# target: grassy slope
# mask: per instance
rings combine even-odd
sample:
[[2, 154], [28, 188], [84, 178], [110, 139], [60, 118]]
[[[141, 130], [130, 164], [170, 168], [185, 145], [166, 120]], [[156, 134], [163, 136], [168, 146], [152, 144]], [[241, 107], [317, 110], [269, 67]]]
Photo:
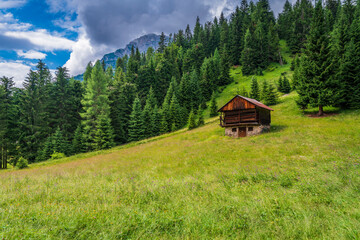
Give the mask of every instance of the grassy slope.
[[[224, 136], [224, 131], [214, 121], [201, 128], [186, 132], [182, 131], [152, 140], [144, 144], [113, 149], [98, 155], [94, 153], [75, 157], [76, 161], [62, 160], [56, 164], [41, 164], [26, 170], [0, 172], [0, 238], [66, 238], [70, 239], [159, 238], [165, 239], [174, 238], [248, 238], [252, 239], [275, 238], [303, 238], [360, 239], [360, 205], [359, 201], [360, 185], [360, 111], [350, 111], [326, 118], [316, 119], [303, 116], [294, 103], [295, 93], [282, 97], [282, 103], [274, 107], [272, 131], [263, 135], [235, 140]], [[219, 97], [219, 105], [231, 98], [233, 90], [238, 87], [232, 83]], [[277, 78], [279, 72], [286, 71], [287, 65], [265, 74], [264, 79]], [[237, 85], [249, 84], [249, 80], [236, 74]]]

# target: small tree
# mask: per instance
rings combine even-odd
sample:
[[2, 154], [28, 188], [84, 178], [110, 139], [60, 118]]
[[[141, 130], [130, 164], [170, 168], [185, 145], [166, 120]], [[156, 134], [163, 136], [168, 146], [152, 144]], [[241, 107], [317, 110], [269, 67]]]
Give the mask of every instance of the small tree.
[[188, 121], [188, 129], [190, 130], [196, 128], [196, 117], [193, 110], [191, 110]]
[[289, 80], [285, 77], [287, 76], [284, 76], [283, 83], [283, 93], [287, 93], [286, 94], [291, 92], [291, 86]]
[[142, 113], [140, 101], [138, 97], [137, 97], [133, 103], [132, 112], [130, 116], [129, 127], [129, 140], [132, 141], [137, 141], [143, 138], [143, 130]]
[[253, 77], [252, 79], [251, 88], [250, 94], [250, 98], [258, 100], [260, 100], [260, 92], [259, 85], [257, 79]]
[[19, 169], [23, 169], [28, 167], [28, 160], [22, 157], [20, 157], [16, 165], [17, 168]]
[[277, 104], [278, 100], [278, 96], [274, 86], [270, 82], [268, 89], [267, 95], [266, 95], [264, 104], [269, 105], [273, 105]]
[[218, 116], [217, 108], [216, 97], [215, 99], [215, 95], [213, 92], [210, 104], [210, 117]]
[[284, 93], [284, 81], [281, 75], [278, 81], [278, 91]]
[[198, 128], [200, 126], [206, 125], [205, 124], [203, 113], [203, 108], [202, 110], [201, 106], [199, 106], [198, 113], [198, 119], [197, 124]]

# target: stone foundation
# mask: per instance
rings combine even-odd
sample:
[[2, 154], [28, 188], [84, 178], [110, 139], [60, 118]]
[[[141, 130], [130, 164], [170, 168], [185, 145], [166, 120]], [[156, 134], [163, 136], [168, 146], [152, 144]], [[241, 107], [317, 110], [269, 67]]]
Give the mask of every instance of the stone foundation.
[[241, 129], [246, 128], [246, 133], [243, 134], [246, 136], [251, 136], [260, 134], [264, 132], [269, 132], [270, 130], [270, 125], [242, 125], [244, 126], [225, 127], [225, 135], [231, 137], [236, 138], [240, 137], [241, 133], [240, 132]]

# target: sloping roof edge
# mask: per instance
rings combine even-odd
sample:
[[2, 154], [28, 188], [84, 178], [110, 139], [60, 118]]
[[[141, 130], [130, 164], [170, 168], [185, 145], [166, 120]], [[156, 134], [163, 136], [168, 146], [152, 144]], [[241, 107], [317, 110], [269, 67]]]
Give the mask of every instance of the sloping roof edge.
[[239, 97], [261, 108], [263, 108], [271, 111], [275, 111], [273, 109], [258, 101], [254, 99], [249, 98], [238, 95], [235, 96], [223, 106], [217, 111], [220, 112], [221, 112], [224, 107], [229, 103], [235, 99], [237, 97]]

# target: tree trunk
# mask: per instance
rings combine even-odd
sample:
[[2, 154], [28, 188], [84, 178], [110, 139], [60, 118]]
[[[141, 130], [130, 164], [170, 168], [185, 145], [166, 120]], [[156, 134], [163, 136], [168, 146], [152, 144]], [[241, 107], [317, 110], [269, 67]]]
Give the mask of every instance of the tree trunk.
[[320, 103], [319, 108], [318, 116], [322, 116], [324, 114], [323, 109], [323, 107]]
[[281, 56], [281, 52], [279, 50], [279, 62], [281, 66], [283, 65], [283, 61]]

